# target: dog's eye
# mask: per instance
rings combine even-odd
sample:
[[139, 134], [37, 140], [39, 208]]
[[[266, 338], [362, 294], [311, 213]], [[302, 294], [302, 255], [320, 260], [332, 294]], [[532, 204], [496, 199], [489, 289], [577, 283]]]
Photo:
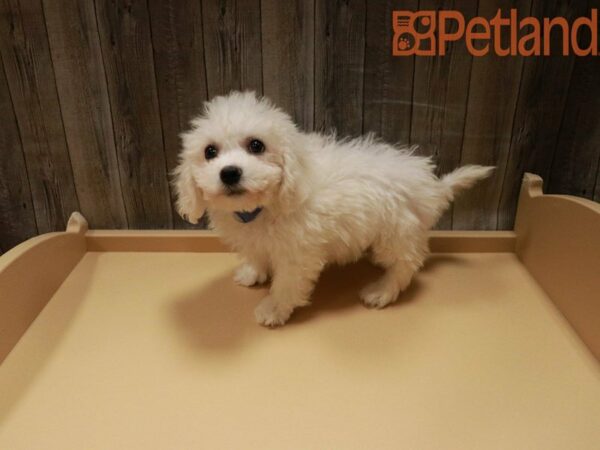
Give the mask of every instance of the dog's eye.
[[210, 145], [206, 147], [204, 152], [205, 156], [205, 159], [208, 160], [212, 159], [216, 157], [218, 153], [218, 151], [216, 147], [212, 145]]
[[264, 152], [265, 148], [264, 144], [259, 140], [257, 139], [252, 139], [249, 144], [249, 151], [256, 154]]

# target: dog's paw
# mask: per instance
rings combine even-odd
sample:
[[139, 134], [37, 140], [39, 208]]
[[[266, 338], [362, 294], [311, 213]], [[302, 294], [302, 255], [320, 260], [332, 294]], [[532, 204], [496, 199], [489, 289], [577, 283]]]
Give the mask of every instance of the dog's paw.
[[272, 297], [267, 296], [257, 306], [254, 311], [256, 321], [263, 326], [273, 327], [283, 325], [290, 318], [293, 309], [286, 305], [276, 301]]
[[366, 287], [362, 289], [359, 295], [364, 304], [367, 306], [375, 308], [382, 308], [393, 302], [397, 299], [399, 292], [395, 289], [391, 289], [380, 282], [376, 282], [366, 286]]
[[239, 285], [248, 287], [266, 282], [267, 278], [267, 274], [259, 272], [255, 267], [247, 263], [245, 263], [238, 267], [234, 275], [234, 281]]

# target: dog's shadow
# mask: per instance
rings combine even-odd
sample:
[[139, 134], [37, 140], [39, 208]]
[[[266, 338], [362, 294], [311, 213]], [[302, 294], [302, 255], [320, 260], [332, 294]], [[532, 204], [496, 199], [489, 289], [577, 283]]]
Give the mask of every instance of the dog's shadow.
[[[320, 320], [332, 314], [340, 318], [346, 314], [353, 314], [366, 308], [359, 300], [358, 293], [363, 286], [375, 280], [382, 274], [382, 270], [362, 260], [356, 263], [341, 267], [329, 267], [320, 277], [312, 297], [312, 302], [310, 306], [296, 310], [290, 320], [284, 327], [269, 329], [259, 326], [254, 319], [253, 309], [268, 292], [268, 286], [252, 288], [241, 287], [234, 284], [231, 273], [217, 279], [199, 291], [190, 293], [172, 303], [175, 321], [189, 341], [197, 350], [208, 351], [233, 351], [242, 347], [244, 343], [266, 333], [283, 333], [298, 326], [309, 326], [311, 321]], [[417, 299], [421, 286], [417, 276], [398, 300], [387, 308], [397, 308]], [[455, 260], [450, 256], [435, 256], [429, 259], [422, 272], [431, 271], [435, 266]]]

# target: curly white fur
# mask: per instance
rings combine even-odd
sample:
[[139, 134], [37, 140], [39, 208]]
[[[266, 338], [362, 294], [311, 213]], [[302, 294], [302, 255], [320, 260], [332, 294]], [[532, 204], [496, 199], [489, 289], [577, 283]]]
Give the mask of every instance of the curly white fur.
[[[264, 98], [257, 98], [253, 92], [234, 92], [206, 103], [203, 114], [192, 121], [191, 129], [182, 135], [183, 149], [174, 179], [179, 213], [195, 224], [207, 208], [212, 224], [226, 242], [246, 260], [235, 274], [235, 282], [245, 286], [261, 283], [272, 277], [270, 293], [255, 309], [256, 320], [261, 324], [271, 326], [284, 324], [297, 307], [308, 305], [313, 287], [325, 265], [332, 263], [342, 264], [355, 261], [369, 248], [373, 262], [385, 268], [384, 276], [361, 290], [360, 296], [367, 305], [380, 308], [396, 300], [422, 265], [428, 253], [427, 232], [436, 222], [457, 193], [490, 174], [492, 167], [465, 166], [439, 179], [434, 174], [434, 165], [429, 158], [412, 155], [412, 148], [394, 146], [378, 141], [371, 135], [355, 139], [336, 140], [335, 136], [300, 132], [288, 115]], [[233, 165], [244, 171], [234, 194], [222, 182], [219, 175], [222, 168]], [[254, 221], [244, 224], [235, 216], [234, 211], [251, 211], [260, 206], [264, 208]], [[248, 148], [251, 139], [258, 139], [265, 144], [265, 153], [253, 154]], [[219, 155], [207, 161], [204, 152], [208, 145], [214, 145]]]

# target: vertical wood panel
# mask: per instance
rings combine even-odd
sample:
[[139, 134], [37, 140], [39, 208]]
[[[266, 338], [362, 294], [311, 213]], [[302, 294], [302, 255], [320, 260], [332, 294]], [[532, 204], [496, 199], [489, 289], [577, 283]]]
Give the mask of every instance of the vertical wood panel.
[[126, 0], [96, 0], [96, 11], [113, 121], [123, 194], [129, 225], [133, 228], [168, 228], [172, 226], [172, 211], [170, 199], [153, 60], [149, 14], [146, 2], [133, 2]]
[[109, 101], [93, 2], [83, 2], [76, 0], [44, 0], [44, 11], [62, 114], [81, 211], [93, 228], [127, 228], [127, 223], [121, 190]]
[[[554, 54], [550, 56], [530, 57], [525, 58], [519, 98], [517, 102], [510, 149], [507, 159], [507, 164], [502, 187], [502, 193], [498, 213], [498, 228], [512, 229], [522, 177], [525, 170], [542, 176], [547, 187], [549, 181], [552, 162], [565, 107], [575, 56], [566, 57], [562, 55], [562, 38], [560, 33], [552, 33], [551, 48]], [[545, 17], [566, 17], [570, 24], [577, 17], [585, 13], [585, 4], [582, 2], [575, 4], [566, 0], [551, 1], [545, 0], [534, 0], [532, 10], [532, 15], [541, 19]]]
[[[568, 194], [594, 199], [600, 156], [600, 56], [576, 57], [574, 65], [561, 127], [558, 137], [548, 185], [548, 193]], [[589, 34], [579, 33], [579, 47], [586, 48], [590, 45]], [[589, 17], [589, 8], [598, 6], [598, 0], [590, 0], [585, 11]]]
[[37, 231], [29, 183], [20, 138], [6, 79], [3, 67], [0, 67], [0, 117], [2, 121], [0, 128], [0, 254], [4, 252], [26, 239], [35, 235]]
[[[190, 119], [201, 111], [202, 104], [207, 98], [207, 84], [206, 80], [201, 2], [197, 0], [150, 0], [150, 9], [155, 69], [166, 158], [169, 174], [177, 164], [180, 147], [179, 134], [188, 127]], [[173, 223], [176, 228], [189, 228], [192, 227], [173, 210]], [[174, 206], [174, 191], [170, 196]]]
[[366, 6], [364, 0], [317, 0], [316, 6], [315, 55], [315, 129], [323, 130], [335, 127], [340, 135], [359, 135], [362, 130], [364, 56], [365, 52], [365, 22]]
[[[461, 164], [476, 164], [493, 165], [497, 167], [491, 178], [480, 183], [477, 187], [463, 194], [456, 200], [453, 212], [453, 229], [496, 229], [498, 225], [498, 209], [511, 139], [511, 135], [522, 70], [523, 57], [502, 57], [491, 54], [473, 59], [461, 160]], [[530, 15], [530, 0], [488, 0], [479, 2], [478, 15], [491, 19], [500, 7], [506, 17], [510, 8], [515, 8], [519, 17]], [[503, 39], [503, 47], [507, 47], [507, 39]], [[505, 32], [502, 38], [509, 38]]]
[[[393, 36], [392, 11], [397, 10], [418, 10], [418, 0], [412, 0], [401, 2], [391, 0], [367, 2], [366, 21], [366, 48], [364, 74], [364, 132], [373, 132], [388, 141], [406, 143], [410, 141], [411, 128], [413, 81], [415, 66], [415, 56], [396, 57], [392, 55], [392, 40]], [[349, 93], [345, 95], [355, 95]]]
[[[253, 89], [270, 97], [306, 129], [336, 127], [341, 136], [373, 131], [387, 140], [422, 144], [421, 154], [432, 154], [443, 174], [460, 164], [477, 163], [499, 166], [493, 178], [458, 199], [454, 210], [440, 221], [440, 228], [511, 228], [522, 174], [526, 169], [543, 175], [549, 192], [571, 194], [600, 199], [600, 57], [470, 57], [463, 41], [450, 45], [445, 57], [392, 57], [392, 10], [459, 9], [467, 19], [475, 14], [491, 18], [500, 7], [505, 17], [512, 6], [519, 9], [519, 16], [563, 16], [570, 20], [598, 7], [598, 1], [578, 2], [563, 0], [417, 0], [368, 2], [364, 0], [147, 0], [97, 0], [89, 3], [72, 0], [0, 0], [0, 50], [5, 71], [0, 74], [0, 153], [0, 249], [4, 250], [35, 233], [63, 229], [71, 211], [80, 208], [94, 227], [181, 228], [185, 223], [173, 216], [167, 172], [175, 166], [180, 145], [178, 136], [205, 99], [237, 89]], [[553, 49], [559, 49], [561, 36], [553, 33]]]
[[[420, 154], [431, 155], [436, 163], [438, 175], [453, 171], [460, 163], [471, 69], [472, 57], [466, 47], [464, 40], [447, 44], [446, 56], [426, 57], [417, 57], [415, 63], [415, 71], [412, 101], [412, 115], [410, 135], [410, 141], [421, 146]], [[457, 9], [465, 16], [465, 22], [477, 14], [477, 2], [472, 0], [448, 0], [443, 3], [442, 9]], [[437, 224], [437, 229], [452, 229], [452, 205]], [[439, 6], [439, 2], [432, 0], [421, 0], [419, 8], [423, 10], [434, 10]], [[456, 24], [452, 22], [451, 32], [455, 32]]]
[[296, 123], [306, 130], [311, 130], [314, 125], [314, 37], [315, 30], [314, 15], [314, 0], [292, 0], [284, 2], [277, 0], [262, 0], [261, 5], [262, 39], [264, 94], [270, 98], [278, 105], [291, 114]]
[[41, 0], [3, 0], [0, 7], [1, 52], [16, 117], [21, 137], [29, 177], [38, 229], [40, 233], [63, 229], [71, 212], [79, 209], [71, 165], [64, 133], [55, 80], [44, 20]]
[[595, 188], [594, 197], [593, 199], [598, 202], [600, 202], [600, 160], [597, 168], [597, 172]]
[[209, 97], [225, 94], [232, 90], [253, 90], [260, 94], [263, 92], [260, 5], [260, 0], [202, 0], [206, 69]]

